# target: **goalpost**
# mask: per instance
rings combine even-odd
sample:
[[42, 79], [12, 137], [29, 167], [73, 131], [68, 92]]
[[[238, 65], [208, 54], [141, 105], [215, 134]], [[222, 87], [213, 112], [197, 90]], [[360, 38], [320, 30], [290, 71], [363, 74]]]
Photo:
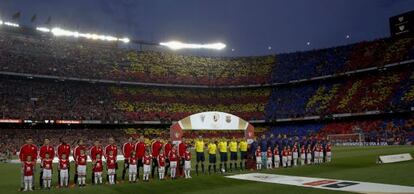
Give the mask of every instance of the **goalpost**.
[[364, 144], [364, 134], [362, 133], [352, 133], [348, 134], [331, 134], [327, 135], [327, 137], [333, 145], [340, 146], [363, 146]]

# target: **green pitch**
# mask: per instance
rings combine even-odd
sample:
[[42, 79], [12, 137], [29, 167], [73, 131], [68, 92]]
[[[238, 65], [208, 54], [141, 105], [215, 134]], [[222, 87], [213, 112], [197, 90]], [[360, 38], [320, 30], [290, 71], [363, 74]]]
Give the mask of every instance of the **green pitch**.
[[[390, 164], [379, 165], [375, 163], [378, 155], [394, 154], [408, 152], [414, 155], [414, 146], [390, 146], [388, 147], [341, 148], [334, 148], [333, 153], [333, 162], [329, 164], [325, 164], [318, 166], [309, 166], [285, 169], [265, 170], [260, 172], [315, 177], [342, 179], [349, 180], [414, 186], [414, 161]], [[126, 183], [115, 185], [100, 185], [98, 186], [88, 185], [82, 188], [68, 188], [60, 189], [54, 188], [50, 191], [38, 189], [31, 193], [63, 193], [73, 194], [77, 193], [116, 194], [131, 194], [136, 193], [145, 194], [166, 193], [223, 194], [277, 193], [347, 193], [333, 191], [274, 184], [228, 179], [220, 175], [204, 175], [196, 176], [194, 172], [192, 174], [193, 178], [188, 180], [183, 179], [159, 181], [160, 180], [152, 180], [146, 183], [140, 182], [133, 184]], [[15, 164], [0, 164], [0, 194], [6, 194], [23, 193], [18, 191], [20, 183], [20, 174], [19, 165]], [[57, 184], [56, 172], [53, 184]], [[38, 174], [35, 183], [38, 187]], [[90, 182], [90, 173], [86, 180]], [[118, 178], [122, 170], [118, 170]], [[73, 180], [73, 171], [70, 178]]]

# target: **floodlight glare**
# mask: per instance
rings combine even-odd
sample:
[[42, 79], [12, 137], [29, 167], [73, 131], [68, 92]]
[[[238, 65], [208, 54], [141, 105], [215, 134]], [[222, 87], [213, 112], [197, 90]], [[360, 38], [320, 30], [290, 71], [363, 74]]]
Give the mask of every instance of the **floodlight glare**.
[[19, 27], [19, 24], [14, 23], [10, 22], [4, 22], [3, 24], [8, 26], [15, 27]]
[[184, 43], [177, 41], [171, 41], [169, 42], [164, 42], [160, 43], [160, 45], [165, 46], [173, 50], [186, 49], [206, 49], [221, 50], [225, 48], [226, 46], [225, 44], [221, 43], [203, 44], [196, 44]]
[[121, 38], [117, 40], [120, 41], [121, 41], [125, 43], [129, 43], [130, 41], [130, 39], [128, 38]]
[[0, 25], [3, 25], [3, 21], [1, 19], [0, 21]]
[[111, 41], [121, 41], [125, 43], [128, 43], [130, 40], [127, 38], [118, 38], [113, 36], [103, 35], [94, 34], [88, 33], [81, 33], [76, 31], [72, 31], [66, 30], [59, 28], [52, 28], [54, 29], [50, 30], [51, 33], [56, 36], [67, 36], [76, 37], [74, 38], [82, 37], [88, 39], [96, 40]]
[[50, 29], [49, 28], [41, 27], [37, 27], [36, 30], [43, 32], [50, 32]]

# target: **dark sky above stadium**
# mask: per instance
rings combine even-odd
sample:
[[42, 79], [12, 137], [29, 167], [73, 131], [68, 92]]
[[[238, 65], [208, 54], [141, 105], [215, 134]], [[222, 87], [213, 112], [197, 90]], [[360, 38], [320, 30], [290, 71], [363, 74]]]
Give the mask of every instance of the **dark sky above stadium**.
[[[194, 54], [231, 56], [262, 55], [272, 53], [291, 52], [301, 50], [307, 50], [328, 47], [389, 36], [388, 17], [414, 9], [414, 0], [65, 0], [0, 0], [0, 17], [4, 19], [10, 19], [12, 14], [21, 11], [20, 23], [29, 24], [33, 14], [37, 15], [35, 23], [39, 25], [44, 23], [50, 15], [54, 26], [59, 26], [63, 28], [83, 32], [96, 32], [117, 35], [125, 35], [133, 39], [158, 42], [173, 40], [179, 40], [187, 42], [204, 43], [220, 41], [225, 43], [229, 46], [223, 51], [212, 51], [206, 52], [198, 51]], [[345, 37], [349, 35], [349, 40]], [[271, 45], [271, 50], [267, 49]]]

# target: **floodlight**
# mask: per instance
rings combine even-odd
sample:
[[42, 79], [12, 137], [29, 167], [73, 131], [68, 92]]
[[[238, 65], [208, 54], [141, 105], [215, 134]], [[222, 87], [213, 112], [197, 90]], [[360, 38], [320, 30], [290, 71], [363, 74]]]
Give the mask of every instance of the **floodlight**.
[[41, 27], [37, 27], [36, 30], [43, 32], [50, 32], [50, 29], [49, 28]]
[[4, 22], [3, 24], [8, 26], [15, 27], [19, 27], [19, 24], [10, 22]]
[[160, 43], [161, 46], [165, 46], [173, 50], [186, 49], [206, 49], [221, 50], [225, 48], [226, 46], [225, 44], [221, 43], [204, 44], [200, 44], [184, 43], [177, 41], [171, 41], [169, 42], [164, 42]]

